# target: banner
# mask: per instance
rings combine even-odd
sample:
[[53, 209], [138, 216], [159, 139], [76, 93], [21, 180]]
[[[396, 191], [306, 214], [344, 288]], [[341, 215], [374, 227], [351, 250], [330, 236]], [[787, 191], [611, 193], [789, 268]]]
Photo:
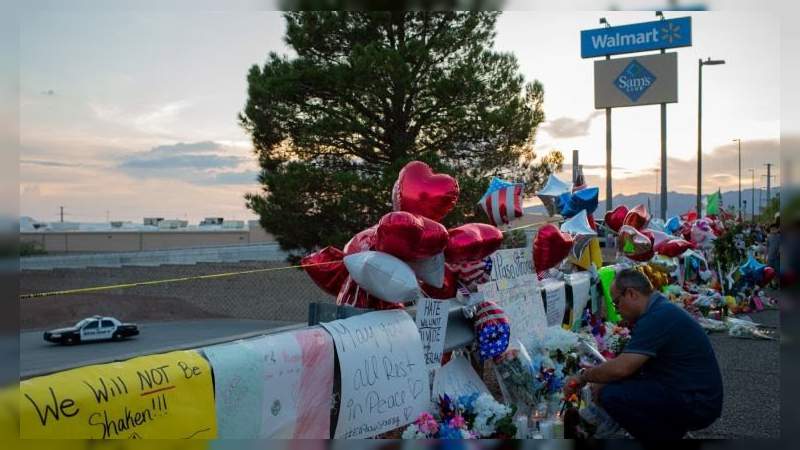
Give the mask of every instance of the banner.
[[272, 335], [209, 347], [203, 349], [214, 369], [216, 404], [220, 438], [329, 438], [331, 399], [333, 386], [334, 358], [333, 344], [329, 334], [319, 328]]
[[341, 397], [335, 438], [368, 438], [409, 424], [429, 406], [430, 397], [429, 378], [419, 334], [412, 318], [405, 311], [392, 310], [373, 312], [321, 324], [333, 337], [340, 365], [341, 381]]
[[20, 433], [22, 438], [135, 439], [139, 438], [180, 439], [195, 438], [208, 439], [217, 437], [217, 433], [211, 370], [206, 360], [195, 351], [179, 351], [136, 358], [127, 361], [89, 366], [22, 381], [20, 385]]
[[439, 397], [446, 394], [452, 399], [456, 399], [463, 395], [470, 395], [474, 393], [490, 393], [487, 387], [465, 357], [455, 354], [451, 360], [437, 371], [434, 379], [432, 400], [436, 402]]

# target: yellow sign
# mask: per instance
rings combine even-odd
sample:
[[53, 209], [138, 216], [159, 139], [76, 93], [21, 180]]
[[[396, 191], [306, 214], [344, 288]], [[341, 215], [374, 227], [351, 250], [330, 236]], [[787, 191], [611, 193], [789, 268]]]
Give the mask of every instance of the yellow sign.
[[195, 351], [180, 351], [142, 357], [122, 362], [84, 367], [20, 382], [20, 432], [23, 439], [49, 438], [120, 439], [155, 438], [159, 439], [188, 438], [208, 439], [216, 437], [217, 432], [211, 371], [208, 362]]

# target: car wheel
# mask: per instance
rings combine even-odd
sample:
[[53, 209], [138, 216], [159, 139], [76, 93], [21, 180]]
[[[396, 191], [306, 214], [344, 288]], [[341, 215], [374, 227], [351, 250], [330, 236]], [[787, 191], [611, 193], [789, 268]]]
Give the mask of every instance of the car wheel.
[[112, 335], [112, 340], [117, 341], [122, 339], [122, 335], [120, 333], [116, 332]]
[[65, 345], [72, 345], [76, 343], [76, 339], [74, 337], [70, 336], [68, 336], [63, 341]]

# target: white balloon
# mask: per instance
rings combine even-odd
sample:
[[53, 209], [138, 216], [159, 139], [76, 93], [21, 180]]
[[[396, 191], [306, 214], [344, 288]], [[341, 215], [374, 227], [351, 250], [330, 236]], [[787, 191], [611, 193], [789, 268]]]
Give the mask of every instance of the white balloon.
[[654, 231], [658, 231], [662, 232], [665, 231], [665, 222], [660, 218], [651, 218], [651, 219], [648, 225], [649, 228]]
[[365, 251], [344, 257], [344, 263], [352, 279], [369, 294], [384, 301], [395, 303], [400, 303], [414, 300], [418, 297], [419, 287], [414, 271], [403, 261], [389, 254], [375, 251]]
[[427, 284], [436, 288], [442, 288], [444, 283], [445, 269], [445, 258], [444, 253], [440, 253], [429, 258], [418, 261], [412, 261], [408, 263], [418, 278]]
[[551, 174], [548, 179], [545, 185], [536, 195], [542, 195], [556, 197], [561, 195], [564, 193], [572, 191], [572, 183], [568, 183], [559, 179], [555, 175]]
[[582, 210], [578, 214], [567, 220], [561, 225], [560, 230], [573, 236], [574, 243], [571, 251], [573, 258], [580, 259], [584, 251], [588, 246], [593, 238], [597, 236], [596, 231], [592, 229], [588, 221], [588, 216], [586, 210]]

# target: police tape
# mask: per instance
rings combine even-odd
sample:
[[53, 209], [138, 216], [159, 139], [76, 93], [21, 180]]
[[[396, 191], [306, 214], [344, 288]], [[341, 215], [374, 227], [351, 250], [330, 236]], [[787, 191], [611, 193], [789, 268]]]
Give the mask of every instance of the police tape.
[[[257, 273], [262, 273], [309, 267], [328, 264], [338, 263], [340, 261], [329, 261], [319, 263], [279, 267], [255, 269], [243, 271], [231, 272], [165, 279], [159, 280], [152, 280], [120, 284], [100, 286], [36, 293], [23, 294], [19, 296], [20, 300], [85, 293], [128, 288], [180, 282], [222, 278]], [[507, 233], [544, 224], [551, 223], [551, 221], [539, 222], [500, 231]]]

